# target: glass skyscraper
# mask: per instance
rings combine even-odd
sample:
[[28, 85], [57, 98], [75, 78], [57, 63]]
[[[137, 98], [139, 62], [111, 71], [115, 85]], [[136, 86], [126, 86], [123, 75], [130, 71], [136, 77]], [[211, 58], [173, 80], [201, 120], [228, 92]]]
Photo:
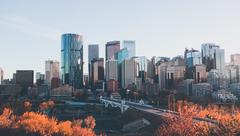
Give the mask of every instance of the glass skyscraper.
[[63, 84], [68, 84], [78, 89], [82, 88], [83, 84], [83, 45], [82, 36], [77, 34], [63, 34], [61, 38], [62, 39], [61, 54], [61, 68], [62, 80]]
[[115, 59], [118, 60], [119, 65], [123, 60], [130, 58], [129, 57], [129, 53], [127, 49], [128, 48], [124, 48], [120, 50], [115, 54]]
[[135, 47], [136, 49], [135, 45], [135, 41], [129, 40], [124, 40], [123, 43], [123, 48], [127, 48], [129, 56], [128, 54], [129, 59], [130, 58], [137, 56], [136, 55], [136, 51]]
[[120, 50], [120, 41], [110, 41], [112, 42], [107, 42], [106, 47], [106, 60], [113, 60], [115, 58], [115, 54]]
[[213, 43], [204, 43], [206, 44], [202, 44], [202, 63], [206, 65], [208, 73], [211, 69], [214, 69], [223, 70], [225, 66], [225, 54], [224, 49], [220, 49], [220, 46], [217, 45]]

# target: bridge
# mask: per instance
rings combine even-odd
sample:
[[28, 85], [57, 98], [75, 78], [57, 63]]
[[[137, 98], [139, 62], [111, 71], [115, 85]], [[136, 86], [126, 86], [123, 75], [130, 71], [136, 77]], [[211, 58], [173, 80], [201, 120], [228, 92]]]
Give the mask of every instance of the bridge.
[[[105, 97], [100, 97], [100, 102], [103, 103], [106, 108], [111, 105], [113, 107], [119, 107], [121, 110], [121, 112], [124, 112], [129, 109], [129, 108], [134, 109], [148, 113], [154, 115], [163, 117], [178, 116], [180, 115], [180, 113], [164, 109], [157, 108], [150, 105], [144, 104], [145, 103], [141, 100], [140, 99], [139, 103], [128, 101], [117, 99], [113, 99]], [[194, 121], [198, 122], [201, 121], [206, 122], [212, 124], [216, 124], [218, 123], [214, 120], [213, 120], [207, 118], [193, 117]]]

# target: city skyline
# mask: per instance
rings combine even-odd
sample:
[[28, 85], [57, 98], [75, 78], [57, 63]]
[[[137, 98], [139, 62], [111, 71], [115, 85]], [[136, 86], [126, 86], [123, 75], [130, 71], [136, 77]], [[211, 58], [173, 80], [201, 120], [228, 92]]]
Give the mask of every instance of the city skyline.
[[[81, 2], [73, 1], [70, 5], [72, 10], [60, 11], [68, 1], [57, 2], [59, 1], [54, 1], [46, 3], [47, 1], [32, 2], [27, 0], [22, 2], [15, 1], [14, 5], [8, 1], [0, 2], [0, 35], [2, 38], [0, 41], [1, 50], [0, 57], [1, 66], [4, 71], [4, 78], [11, 78], [13, 73], [20, 69], [29, 69], [35, 72], [44, 72], [44, 66], [45, 60], [51, 59], [60, 61], [61, 39], [61, 34], [69, 32], [79, 34], [83, 36], [84, 59], [84, 73], [87, 73], [87, 64], [88, 56], [87, 49], [89, 44], [99, 44], [100, 57], [105, 58], [105, 44], [110, 41], [117, 40], [121, 41], [126, 40], [135, 40], [137, 56], [145, 56], [149, 58], [153, 56], [160, 56], [173, 57], [179, 55], [183, 55], [185, 47], [201, 50], [201, 43], [214, 43], [221, 46], [225, 50], [226, 62], [230, 62], [230, 54], [240, 53], [238, 35], [240, 35], [240, 29], [237, 27], [240, 21], [240, 13], [238, 9], [239, 2], [208, 1], [194, 2], [188, 1], [174, 2], [152, 1], [130, 2], [126, 3], [126, 1], [118, 2], [107, 1], [93, 3], [80, 1]], [[52, 12], [52, 6], [57, 3], [56, 9]], [[72, 26], [66, 25], [69, 22]], [[89, 11], [89, 9], [94, 9], [94, 11]], [[45, 16], [49, 14], [49, 17]], [[142, 10], [144, 8], [147, 10]]]

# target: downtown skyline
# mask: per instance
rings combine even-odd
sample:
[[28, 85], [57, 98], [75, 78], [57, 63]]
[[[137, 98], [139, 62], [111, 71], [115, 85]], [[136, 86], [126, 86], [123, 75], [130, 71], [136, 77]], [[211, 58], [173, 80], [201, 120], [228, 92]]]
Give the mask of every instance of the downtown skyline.
[[[88, 55], [87, 50], [89, 44], [99, 44], [100, 57], [105, 57], [105, 44], [109, 41], [118, 40], [122, 42], [124, 40], [136, 40], [136, 52], [137, 56], [145, 56], [150, 59], [153, 56], [160, 56], [173, 57], [179, 55], [183, 55], [185, 47], [201, 50], [201, 43], [214, 43], [219, 45], [226, 51], [226, 62], [230, 62], [230, 54], [240, 53], [238, 36], [240, 35], [240, 29], [238, 28], [240, 12], [238, 12], [237, 6], [239, 2], [227, 2], [229, 3], [213, 1], [211, 2], [204, 1], [196, 3], [186, 1], [179, 3], [175, 1], [175, 3], [159, 1], [147, 2], [149, 1], [133, 2], [113, 2], [107, 1], [91, 3], [92, 2], [74, 1], [70, 4], [72, 7], [70, 11], [61, 11], [66, 1], [59, 2], [55, 10], [51, 13], [51, 7], [55, 2], [49, 2], [45, 8], [44, 5], [46, 1], [34, 3], [30, 1], [26, 1], [13, 5], [9, 2], [5, 1], [0, 3], [0, 35], [2, 38], [0, 41], [1, 52], [0, 57], [1, 66], [5, 73], [5, 78], [11, 78], [13, 73], [18, 69], [32, 69], [36, 72], [44, 72], [44, 66], [45, 60], [51, 59], [60, 61], [61, 39], [61, 34], [69, 32], [79, 34], [83, 36], [84, 60], [84, 73], [88, 73], [87, 66]], [[74, 5], [83, 3], [82, 9]], [[49, 14], [55, 18], [44, 17]], [[175, 12], [170, 10], [176, 8]], [[94, 12], [87, 9], [94, 9]], [[65, 20], [61, 17], [62, 13]], [[174, 22], [175, 18], [179, 21]], [[169, 9], [163, 7], [166, 5]], [[79, 17], [83, 17], [82, 21]], [[145, 6], [146, 2], [149, 5]], [[146, 10], [141, 9], [146, 8]]]

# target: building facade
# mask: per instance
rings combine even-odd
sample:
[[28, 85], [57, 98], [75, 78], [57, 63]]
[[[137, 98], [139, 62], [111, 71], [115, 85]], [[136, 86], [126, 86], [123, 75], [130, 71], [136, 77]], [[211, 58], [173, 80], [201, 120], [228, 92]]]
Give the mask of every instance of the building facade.
[[128, 51], [128, 57], [129, 59], [136, 56], [136, 48], [135, 41], [131, 40], [124, 40], [123, 43], [123, 48], [126, 48]]
[[21, 86], [22, 88], [21, 93], [22, 95], [26, 95], [28, 90], [28, 88], [33, 86], [34, 76], [34, 71], [32, 70], [17, 70], [16, 73], [16, 84]]
[[95, 86], [97, 82], [102, 81], [104, 81], [104, 59], [102, 58], [97, 58], [99, 59], [94, 59], [91, 61], [92, 73], [91, 72], [92, 78], [91, 76], [92, 80], [92, 85]]
[[124, 60], [121, 65], [121, 87], [123, 88], [127, 88], [128, 86], [129, 85], [135, 82], [136, 74], [136, 62], [133, 60]]
[[224, 49], [220, 49], [220, 46], [213, 43], [204, 43], [206, 44], [202, 44], [202, 60], [203, 64], [205, 64], [207, 68], [207, 72], [208, 72], [212, 69], [217, 69], [223, 71], [225, 66], [225, 53]]
[[79, 89], [83, 87], [83, 43], [82, 36], [77, 34], [63, 34], [62, 37], [61, 59], [61, 77], [63, 84], [68, 84], [72, 86], [75, 88]]
[[232, 54], [231, 57], [231, 64], [234, 65], [240, 65], [240, 54]]
[[105, 50], [106, 55], [105, 59], [108, 60], [110, 60], [111, 58], [111, 60], [115, 58], [115, 54], [120, 50], [120, 41], [110, 41], [112, 42], [107, 42], [106, 45], [106, 52]]
[[118, 81], [118, 61], [116, 60], [107, 60], [106, 63], [106, 74], [105, 72], [106, 77], [106, 81], [108, 81], [112, 79]]
[[45, 62], [45, 73], [46, 83], [49, 85], [51, 85], [52, 79], [55, 78], [60, 78], [59, 75], [59, 68], [60, 70], [59, 66], [59, 62], [58, 61], [48, 60], [46, 61]]
[[92, 82], [91, 84], [92, 78], [90, 77], [92, 77], [91, 73], [92, 75], [91, 62], [93, 59], [98, 59], [99, 57], [99, 45], [97, 44], [91, 44], [89, 45], [88, 46], [88, 67], [89, 79], [89, 83], [91, 86]]

